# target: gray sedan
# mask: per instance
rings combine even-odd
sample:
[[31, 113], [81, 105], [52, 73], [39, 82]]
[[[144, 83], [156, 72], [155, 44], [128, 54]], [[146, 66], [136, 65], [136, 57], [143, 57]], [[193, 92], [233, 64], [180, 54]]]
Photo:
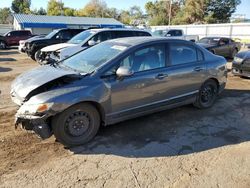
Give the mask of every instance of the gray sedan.
[[23, 128], [34, 131], [43, 138], [47, 138], [54, 134], [58, 141], [67, 146], [80, 145], [87, 142], [95, 136], [100, 126], [104, 126], [158, 111], [167, 109], [187, 104], [192, 104], [199, 108], [208, 108], [213, 105], [218, 95], [224, 88], [227, 80], [226, 62], [225, 58], [214, 55], [203, 48], [191, 42], [182, 40], [147, 37], [133, 37], [112, 40], [104, 42], [70, 57], [59, 63], [36, 68], [21, 75], [13, 82], [11, 90], [11, 95], [14, 102], [20, 106], [16, 115], [16, 124], [21, 123]]

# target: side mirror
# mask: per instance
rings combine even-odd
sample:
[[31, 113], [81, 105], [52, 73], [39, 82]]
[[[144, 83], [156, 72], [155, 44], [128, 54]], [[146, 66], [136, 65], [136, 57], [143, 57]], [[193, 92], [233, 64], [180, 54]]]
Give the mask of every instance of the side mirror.
[[116, 72], [116, 75], [119, 77], [125, 77], [133, 75], [133, 70], [132, 72], [129, 68], [125, 67], [119, 67]]
[[93, 46], [97, 43], [95, 41], [91, 40], [89, 41], [88, 42], [89, 47], [90, 46]]
[[166, 34], [166, 37], [171, 37], [171, 34]]
[[250, 45], [248, 45], [248, 49], [250, 49]]
[[60, 39], [60, 36], [58, 35], [57, 34], [56, 39]]

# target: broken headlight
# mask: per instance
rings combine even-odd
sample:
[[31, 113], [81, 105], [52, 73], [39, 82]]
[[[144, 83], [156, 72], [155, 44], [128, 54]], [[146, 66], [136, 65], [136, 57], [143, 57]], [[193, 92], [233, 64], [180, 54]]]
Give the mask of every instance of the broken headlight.
[[33, 115], [38, 113], [42, 113], [48, 111], [53, 105], [53, 103], [49, 103], [33, 104], [29, 104], [25, 103], [19, 108], [18, 113], [21, 114], [28, 114]]

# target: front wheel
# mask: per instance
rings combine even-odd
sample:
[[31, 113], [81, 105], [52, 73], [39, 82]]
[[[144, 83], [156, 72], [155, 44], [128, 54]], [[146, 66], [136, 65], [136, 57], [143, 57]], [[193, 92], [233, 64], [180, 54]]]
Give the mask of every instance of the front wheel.
[[58, 141], [65, 145], [66, 146], [74, 146], [81, 145], [87, 142], [93, 138], [97, 133], [99, 129], [100, 125], [100, 116], [96, 108], [90, 104], [86, 103], [87, 104], [78, 104], [71, 107], [59, 114], [55, 116], [52, 120], [52, 127], [54, 134]]
[[199, 91], [199, 93], [196, 98], [196, 100], [194, 104], [194, 106], [202, 109], [204, 108], [208, 108], [212, 106], [217, 98], [218, 94], [218, 87], [217, 83], [213, 80], [207, 80], [202, 86]]
[[34, 57], [35, 61], [40, 62], [41, 61], [40, 57], [41, 53], [41, 50], [39, 50], [35, 53]]

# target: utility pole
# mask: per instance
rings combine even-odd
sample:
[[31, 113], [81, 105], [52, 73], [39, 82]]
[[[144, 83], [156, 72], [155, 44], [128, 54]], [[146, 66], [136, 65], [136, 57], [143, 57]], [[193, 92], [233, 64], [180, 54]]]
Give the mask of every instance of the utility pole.
[[172, 13], [171, 15], [172, 9], [172, 0], [169, 0], [169, 19], [168, 24], [170, 27], [171, 23], [171, 17]]

